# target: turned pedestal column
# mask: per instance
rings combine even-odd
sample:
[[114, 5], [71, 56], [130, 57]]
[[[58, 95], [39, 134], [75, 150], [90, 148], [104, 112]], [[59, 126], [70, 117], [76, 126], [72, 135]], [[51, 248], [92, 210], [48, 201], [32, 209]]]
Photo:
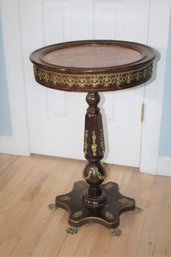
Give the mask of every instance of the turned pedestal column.
[[87, 194], [83, 198], [84, 203], [88, 206], [95, 207], [103, 206], [107, 201], [107, 195], [101, 189], [100, 185], [104, 180], [106, 176], [106, 172], [103, 165], [100, 161], [103, 157], [105, 149], [105, 145], [104, 141], [103, 130], [102, 119], [99, 107], [97, 107], [100, 100], [100, 95], [96, 92], [92, 92], [87, 94], [86, 100], [89, 105], [85, 119], [84, 145], [84, 151], [85, 157], [88, 161], [83, 172], [83, 177], [90, 186]]

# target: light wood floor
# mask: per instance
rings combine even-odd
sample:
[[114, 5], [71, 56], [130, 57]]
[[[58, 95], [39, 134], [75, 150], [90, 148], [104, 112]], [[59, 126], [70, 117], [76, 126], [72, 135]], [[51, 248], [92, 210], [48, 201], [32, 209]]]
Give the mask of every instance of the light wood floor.
[[78, 229], [78, 233], [74, 235], [68, 235], [65, 231], [68, 226], [67, 221], [68, 214], [64, 210], [60, 209], [51, 212], [48, 208], [48, 204], [53, 203], [56, 195], [65, 193], [71, 190], [73, 182], [82, 179], [82, 172], [85, 162], [58, 158], [39, 156], [34, 155], [30, 157], [19, 157], [4, 155], [0, 155], [0, 257], [86, 257], [118, 257], [122, 256], [135, 257], [154, 256], [156, 257], [171, 256], [171, 178], [165, 177], [155, 176], [139, 173], [136, 169], [117, 166], [112, 165], [108, 165], [108, 180], [112, 180], [119, 183], [121, 193], [136, 199], [137, 206], [141, 207], [145, 211], [137, 215], [132, 212], [128, 212], [121, 215], [121, 222], [119, 227], [122, 232], [121, 237], [111, 237], [110, 230], [100, 225], [94, 224], [85, 225]]

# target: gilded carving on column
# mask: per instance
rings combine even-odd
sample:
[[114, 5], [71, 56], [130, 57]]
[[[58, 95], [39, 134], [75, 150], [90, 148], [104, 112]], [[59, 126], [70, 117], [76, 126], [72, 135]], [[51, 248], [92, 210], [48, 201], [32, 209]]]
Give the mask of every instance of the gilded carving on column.
[[101, 175], [101, 174], [98, 169], [97, 167], [91, 167], [87, 176], [84, 176], [84, 178], [87, 182], [87, 180], [91, 180], [90, 179], [93, 174], [97, 176], [99, 180], [104, 180], [106, 177], [106, 175]]
[[96, 156], [97, 147], [96, 140], [96, 135], [94, 130], [93, 129], [92, 136], [92, 142], [91, 147], [93, 154], [93, 156]]
[[88, 144], [88, 130], [85, 130], [84, 141], [84, 154], [86, 155], [87, 154]]
[[104, 142], [103, 131], [104, 130], [100, 129], [100, 143], [103, 155], [105, 151], [105, 146]]

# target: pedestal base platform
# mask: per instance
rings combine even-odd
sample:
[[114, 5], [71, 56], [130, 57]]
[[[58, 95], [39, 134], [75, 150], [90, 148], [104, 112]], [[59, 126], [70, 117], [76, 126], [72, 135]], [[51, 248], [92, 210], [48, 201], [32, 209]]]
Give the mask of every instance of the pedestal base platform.
[[117, 183], [109, 182], [101, 186], [103, 192], [107, 197], [106, 201], [103, 206], [98, 207], [94, 206], [89, 207], [83, 200], [84, 197], [88, 192], [89, 185], [85, 181], [80, 181], [75, 183], [73, 189], [70, 193], [63, 195], [57, 196], [55, 203], [57, 207], [61, 207], [69, 212], [69, 219], [68, 221], [71, 226], [75, 226], [77, 227], [87, 223], [98, 223], [107, 227], [108, 228], [116, 228], [119, 224], [120, 219], [119, 218], [120, 214], [127, 211], [135, 209], [135, 200], [130, 198], [126, 197], [119, 193], [119, 187]]

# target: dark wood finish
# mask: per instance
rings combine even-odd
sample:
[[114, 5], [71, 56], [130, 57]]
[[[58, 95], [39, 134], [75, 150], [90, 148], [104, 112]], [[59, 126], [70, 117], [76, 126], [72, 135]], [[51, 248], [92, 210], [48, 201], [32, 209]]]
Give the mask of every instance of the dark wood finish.
[[155, 57], [155, 53], [150, 47], [140, 44], [129, 42], [106, 40], [100, 40], [96, 41], [90, 40], [88, 41], [80, 41], [57, 44], [39, 49], [32, 53], [31, 60], [34, 64], [35, 79], [44, 86], [56, 89], [71, 91], [83, 91], [88, 92], [86, 99], [88, 106], [87, 112], [85, 117], [84, 150], [85, 157], [88, 161], [83, 172], [83, 176], [86, 182], [82, 181], [75, 183], [72, 191], [64, 195], [57, 196], [55, 202], [56, 206], [66, 209], [69, 213], [69, 224], [76, 226], [80, 226], [86, 223], [93, 222], [99, 223], [109, 228], [116, 228], [119, 224], [119, 215], [124, 212], [135, 209], [135, 200], [120, 194], [118, 184], [111, 182], [106, 184], [102, 184], [106, 176], [106, 172], [101, 161], [104, 155], [105, 145], [103, 131], [102, 119], [98, 105], [100, 98], [98, 91], [120, 90], [138, 85], [150, 79], [152, 74], [152, 63]]
[[[100, 161], [103, 157], [104, 151], [104, 141], [102, 121], [100, 110], [97, 106], [100, 100], [100, 96], [97, 92], [93, 93], [89, 92], [86, 99], [89, 105], [85, 119], [85, 123], [84, 144], [84, 151], [85, 157], [88, 161], [88, 162], [83, 172], [83, 176], [87, 183], [90, 185], [88, 195], [84, 197], [83, 201], [88, 205], [92, 206], [92, 207], [100, 205], [106, 202], [106, 196], [102, 196], [102, 192], [99, 186], [104, 180], [106, 176], [106, 172], [103, 166]], [[94, 200], [97, 199], [97, 201]]]

